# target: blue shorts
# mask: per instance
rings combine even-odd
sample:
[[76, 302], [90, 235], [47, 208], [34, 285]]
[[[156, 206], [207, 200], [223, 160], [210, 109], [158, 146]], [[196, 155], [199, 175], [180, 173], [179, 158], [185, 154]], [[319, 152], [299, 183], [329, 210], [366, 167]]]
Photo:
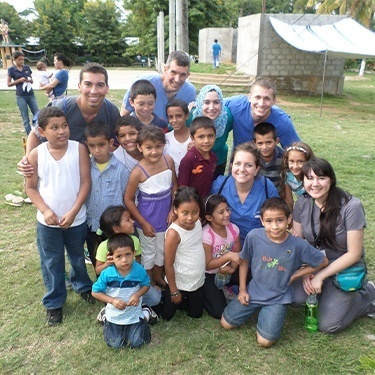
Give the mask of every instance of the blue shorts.
[[257, 326], [257, 331], [262, 338], [271, 341], [276, 341], [280, 336], [288, 308], [288, 304], [260, 305], [262, 304], [251, 303], [248, 305], [242, 305], [235, 297], [225, 309], [223, 313], [223, 316], [226, 322], [232, 326], [237, 327], [245, 323], [255, 312], [259, 311]]

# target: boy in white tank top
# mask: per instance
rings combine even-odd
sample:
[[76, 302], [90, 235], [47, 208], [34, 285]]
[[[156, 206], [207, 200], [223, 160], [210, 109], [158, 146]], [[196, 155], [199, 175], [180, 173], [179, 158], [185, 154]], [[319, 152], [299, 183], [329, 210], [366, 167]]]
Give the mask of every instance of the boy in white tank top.
[[43, 109], [39, 112], [38, 119], [39, 131], [48, 140], [29, 153], [29, 162], [37, 172], [26, 179], [26, 192], [38, 210], [37, 215], [37, 243], [40, 256], [43, 279], [47, 292], [43, 298], [43, 303], [47, 310], [47, 322], [49, 326], [55, 325], [62, 322], [62, 307], [65, 302], [67, 295], [65, 284], [65, 266], [64, 249], [65, 247], [72, 267], [70, 278], [74, 289], [86, 301], [92, 303], [91, 290], [92, 283], [87, 273], [85, 264], [83, 247], [86, 236], [86, 212], [85, 201], [91, 187], [89, 156], [85, 146], [69, 139], [70, 131], [64, 113], [56, 107], [51, 106]]

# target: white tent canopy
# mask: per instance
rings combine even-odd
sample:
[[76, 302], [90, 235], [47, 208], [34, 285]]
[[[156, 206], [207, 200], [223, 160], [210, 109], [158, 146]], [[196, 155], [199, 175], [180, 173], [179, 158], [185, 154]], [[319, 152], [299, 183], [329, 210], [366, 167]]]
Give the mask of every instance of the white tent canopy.
[[346, 58], [369, 58], [375, 56], [375, 33], [368, 30], [352, 19], [348, 18], [342, 20], [336, 23], [328, 25], [307, 25], [287, 24], [270, 16], [270, 22], [277, 33], [288, 43], [298, 49], [309, 52], [321, 53], [325, 53], [330, 56], [334, 56]]

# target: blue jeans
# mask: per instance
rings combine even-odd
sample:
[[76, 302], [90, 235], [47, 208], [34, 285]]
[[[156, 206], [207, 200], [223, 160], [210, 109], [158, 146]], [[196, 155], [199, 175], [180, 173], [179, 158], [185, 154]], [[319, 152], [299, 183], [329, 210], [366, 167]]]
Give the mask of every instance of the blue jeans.
[[219, 55], [217, 56], [213, 56], [213, 68], [218, 68], [219, 66], [219, 61], [220, 57]]
[[285, 319], [288, 307], [288, 305], [284, 304], [262, 305], [250, 302], [250, 305], [242, 305], [235, 297], [228, 305], [223, 312], [223, 316], [226, 322], [235, 327], [242, 325], [255, 313], [259, 310], [257, 326], [257, 332], [264, 338], [271, 341], [277, 340], [280, 336]]
[[126, 325], [120, 325], [110, 322], [106, 320], [104, 327], [104, 339], [109, 347], [116, 348], [130, 347], [131, 348], [138, 348], [147, 343], [151, 342], [151, 334], [150, 329], [147, 323], [143, 319], [139, 319], [141, 320], [137, 323]]
[[22, 96], [16, 95], [16, 98], [17, 104], [19, 108], [23, 122], [24, 127], [27, 135], [29, 135], [31, 129], [29, 116], [28, 107], [29, 107], [34, 117], [37, 113], [38, 113], [39, 109], [34, 95], [24, 96]]
[[62, 307], [65, 302], [67, 295], [65, 284], [65, 267], [64, 246], [71, 266], [70, 277], [72, 284], [72, 288], [78, 293], [91, 292], [92, 282], [88, 275], [85, 263], [84, 252], [84, 244], [86, 236], [86, 222], [80, 225], [66, 229], [51, 227], [46, 226], [38, 222], [37, 225], [37, 244], [40, 256], [41, 268], [43, 279], [47, 291], [42, 301], [44, 306], [48, 309], [57, 309]]
[[161, 300], [161, 292], [152, 286], [150, 286], [149, 290], [144, 294], [142, 300], [142, 304], [144, 304], [151, 307], [159, 304]]

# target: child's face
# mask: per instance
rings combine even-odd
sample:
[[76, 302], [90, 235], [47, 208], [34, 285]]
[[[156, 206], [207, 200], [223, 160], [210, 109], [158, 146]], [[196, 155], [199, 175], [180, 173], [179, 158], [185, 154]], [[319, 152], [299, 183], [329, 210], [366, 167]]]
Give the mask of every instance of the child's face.
[[21, 55], [14, 59], [14, 64], [18, 67], [22, 67], [24, 64], [24, 56]]
[[109, 140], [106, 139], [105, 136], [100, 136], [96, 137], [87, 137], [86, 143], [92, 156], [93, 158], [94, 156], [95, 161], [100, 164], [107, 163], [110, 158], [110, 150], [113, 144], [113, 139]]
[[221, 202], [216, 208], [212, 214], [213, 215], [206, 215], [206, 219], [210, 222], [215, 225], [215, 224], [219, 226], [225, 226], [229, 225], [231, 212], [229, 207], [227, 203], [223, 202]]
[[117, 138], [122, 148], [123, 147], [126, 151], [126, 152], [130, 154], [135, 153], [133, 152], [137, 150], [137, 142], [136, 142], [138, 134], [138, 130], [136, 128], [129, 126], [121, 126], [118, 131]]
[[46, 71], [46, 66], [43, 62], [41, 65], [40, 63], [37, 67], [38, 70], [41, 71]]
[[130, 247], [120, 247], [113, 251], [113, 259], [115, 266], [120, 273], [121, 274], [128, 274], [131, 269], [133, 261], [134, 261], [134, 253]]
[[129, 210], [128, 212], [126, 209], [122, 215], [120, 225], [113, 228], [113, 231], [116, 233], [121, 233], [128, 234], [130, 235], [134, 233], [134, 222], [130, 216]]
[[167, 113], [168, 121], [175, 131], [178, 131], [184, 128], [186, 128], [186, 121], [189, 116], [188, 114], [186, 115], [182, 108], [177, 106], [175, 107], [170, 107], [167, 109]]
[[56, 147], [61, 147], [65, 146], [68, 142], [70, 133], [68, 124], [65, 117], [64, 116], [60, 117], [51, 117], [48, 122], [45, 129], [39, 128], [38, 129], [41, 135], [46, 138], [52, 144]]
[[200, 209], [199, 204], [195, 201], [191, 201], [189, 202], [185, 202], [181, 204], [180, 204], [178, 208], [174, 208], [174, 212], [177, 216], [177, 219], [178, 225], [187, 230], [191, 230], [195, 228], [195, 224], [199, 218]]
[[215, 91], [211, 91], [207, 93], [203, 102], [202, 111], [203, 115], [210, 118], [210, 119], [214, 120], [219, 116], [221, 112], [222, 106], [218, 93]]
[[262, 225], [264, 226], [267, 235], [270, 240], [274, 242], [281, 243], [286, 239], [287, 235], [287, 230], [288, 226], [291, 222], [291, 216], [286, 217], [285, 213], [281, 210], [266, 210], [261, 218]]
[[164, 147], [165, 146], [163, 142], [159, 141], [156, 141], [146, 140], [140, 145], [138, 144], [137, 146], [140, 152], [142, 153], [145, 160], [150, 163], [155, 163], [160, 160], [162, 156]]
[[155, 106], [155, 104], [156, 100], [154, 96], [150, 94], [151, 95], [137, 95], [135, 99], [133, 100], [131, 99], [129, 100], [132, 107], [133, 107], [137, 117], [143, 118], [147, 118], [148, 117], [153, 113]]
[[244, 184], [248, 183], [254, 179], [259, 169], [259, 166], [256, 166], [256, 161], [255, 157], [252, 153], [244, 151], [237, 151], [234, 157], [232, 168], [232, 175], [236, 182], [240, 184]]
[[275, 140], [272, 133], [268, 133], [264, 135], [255, 134], [255, 140], [254, 142], [260, 152], [262, 157], [265, 161], [269, 161], [273, 159], [274, 153], [275, 148], [279, 141], [278, 137]]
[[214, 145], [216, 138], [215, 132], [213, 129], [207, 128], [209, 129], [201, 128], [199, 130], [198, 128], [193, 137], [192, 138], [195, 147], [202, 153], [207, 153], [211, 150]]
[[288, 167], [294, 176], [298, 177], [301, 173], [301, 169], [306, 161], [306, 156], [304, 152], [298, 151], [293, 150], [288, 152]]

